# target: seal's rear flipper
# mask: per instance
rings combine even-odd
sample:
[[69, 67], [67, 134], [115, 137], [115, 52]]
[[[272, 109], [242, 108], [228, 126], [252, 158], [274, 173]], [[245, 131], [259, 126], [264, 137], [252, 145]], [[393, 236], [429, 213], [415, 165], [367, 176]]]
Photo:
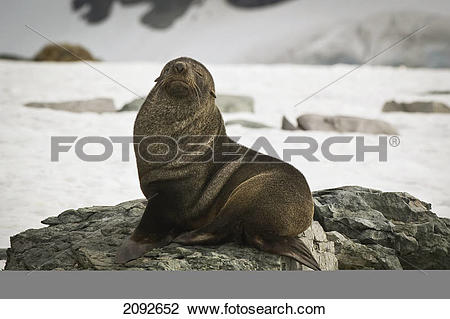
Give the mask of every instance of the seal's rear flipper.
[[250, 245], [267, 252], [284, 256], [290, 257], [294, 259], [300, 263], [314, 270], [319, 271], [321, 270], [318, 263], [306, 245], [297, 237], [276, 237], [268, 239], [262, 237], [257, 235], [252, 235], [245, 234], [246, 242]]

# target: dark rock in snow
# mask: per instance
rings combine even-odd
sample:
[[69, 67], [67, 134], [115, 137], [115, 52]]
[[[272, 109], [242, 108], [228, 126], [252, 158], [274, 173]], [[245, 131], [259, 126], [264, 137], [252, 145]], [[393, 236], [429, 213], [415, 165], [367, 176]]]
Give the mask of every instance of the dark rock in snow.
[[85, 112], [94, 112], [98, 113], [111, 112], [116, 112], [113, 100], [109, 98], [95, 98], [97, 99], [83, 100], [70, 101], [58, 102], [31, 102], [24, 105], [28, 107], [41, 108], [48, 108], [50, 109], [66, 111], [78, 113]]
[[297, 118], [298, 128], [305, 130], [330, 131], [340, 132], [356, 132], [372, 134], [385, 134], [389, 135], [398, 134], [397, 130], [390, 124], [384, 121], [372, 119], [368, 119], [356, 117], [344, 116], [327, 116], [315, 114], [305, 114]]
[[425, 102], [421, 101], [409, 103], [404, 103], [393, 101], [389, 101], [384, 104], [382, 111], [385, 112], [413, 112], [413, 113], [417, 112], [424, 113], [450, 113], [450, 109], [447, 105], [443, 103], [430, 101], [431, 102]]

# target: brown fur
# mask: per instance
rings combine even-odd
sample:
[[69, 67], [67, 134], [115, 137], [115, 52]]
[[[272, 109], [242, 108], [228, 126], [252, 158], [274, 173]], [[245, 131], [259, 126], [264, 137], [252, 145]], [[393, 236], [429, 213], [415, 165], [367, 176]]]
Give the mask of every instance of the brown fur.
[[[173, 161], [165, 163], [149, 163], [139, 156], [139, 145], [135, 144], [137, 164], [141, 188], [146, 197], [150, 199], [140, 223], [130, 238], [120, 249], [116, 260], [121, 263], [137, 258], [149, 250], [173, 242], [187, 245], [200, 244], [217, 244], [229, 241], [235, 241], [270, 252], [291, 257], [314, 269], [320, 269], [313, 256], [297, 236], [311, 225], [313, 213], [313, 202], [310, 190], [304, 176], [292, 166], [275, 158], [256, 152], [234, 142], [227, 137], [221, 115], [215, 103], [214, 82], [210, 73], [201, 63], [189, 58], [177, 58], [165, 66], [137, 116], [134, 131], [135, 136], [167, 135], [175, 139], [188, 135], [209, 135], [205, 139], [215, 155], [221, 154], [220, 141], [230, 143], [236, 147], [244, 160], [191, 162], [187, 163], [179, 161], [179, 156]], [[199, 146], [181, 143], [182, 150], [200, 150]], [[152, 154], [163, 150], [152, 145]], [[257, 155], [258, 163], [247, 161]]]

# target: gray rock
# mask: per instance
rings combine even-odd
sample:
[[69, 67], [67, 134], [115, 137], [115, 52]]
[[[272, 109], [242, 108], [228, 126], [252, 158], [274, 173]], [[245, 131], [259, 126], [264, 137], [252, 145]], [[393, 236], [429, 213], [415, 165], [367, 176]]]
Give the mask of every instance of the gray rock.
[[332, 131], [339, 132], [356, 132], [374, 134], [386, 134], [391, 135], [398, 134], [398, 131], [390, 124], [384, 121], [372, 119], [368, 119], [356, 117], [344, 116], [327, 116], [315, 114], [305, 114], [297, 118], [298, 128], [305, 130]]
[[[48, 218], [42, 222], [50, 226], [39, 229], [30, 229], [11, 237], [11, 248], [7, 250], [8, 256], [6, 270], [81, 270], [85, 269], [94, 270], [117, 270], [122, 269], [145, 270], [300, 270], [309, 270], [304, 266], [300, 266], [292, 259], [262, 252], [253, 248], [243, 247], [231, 243], [219, 246], [183, 246], [172, 244], [162, 248], [152, 250], [140, 258], [129, 262], [125, 265], [118, 265], [114, 263], [114, 257], [119, 245], [129, 236], [138, 223], [145, 208], [146, 200], [137, 200], [127, 202], [114, 206], [100, 206], [66, 211], [55, 217]], [[312, 226], [300, 236], [306, 245], [311, 248], [321, 267], [325, 270], [337, 270], [337, 260], [334, 254], [334, 244], [328, 241], [322, 228], [318, 222], [314, 222]]]
[[364, 245], [353, 241], [336, 231], [326, 232], [328, 240], [334, 242], [335, 248], [335, 253], [338, 260], [338, 268], [342, 270], [363, 269], [403, 269], [399, 260], [396, 256], [394, 250], [377, 244], [371, 245]]
[[218, 94], [216, 100], [216, 104], [221, 112], [227, 113], [240, 112], [247, 112], [254, 113], [254, 103], [253, 98], [249, 96], [229, 95], [224, 95]]
[[6, 260], [6, 248], [0, 248], [0, 260]]
[[119, 112], [130, 111], [138, 111], [145, 101], [145, 98], [137, 98], [124, 105], [119, 111]]
[[4, 60], [21, 61], [29, 61], [30, 59], [16, 54], [4, 53], [0, 53], [0, 60]]
[[50, 109], [66, 111], [78, 113], [83, 112], [94, 112], [98, 113], [111, 112], [116, 112], [113, 100], [109, 98], [95, 98], [97, 99], [83, 100], [72, 101], [58, 102], [31, 102], [24, 105], [28, 107], [41, 108], [48, 108]]
[[284, 116], [282, 118], [282, 130], [297, 130], [300, 129], [293, 124]]
[[339, 269], [382, 269], [398, 269], [397, 257], [403, 269], [450, 269], [450, 220], [446, 218], [440, 218], [430, 211], [431, 205], [421, 201], [406, 193], [398, 192], [386, 192], [354, 186], [349, 186], [314, 192], [315, 212], [314, 218], [319, 221], [327, 233], [327, 238], [335, 243], [336, 255], [339, 261]]
[[[348, 186], [314, 192], [315, 222], [300, 237], [312, 250], [323, 270], [346, 269], [450, 269], [450, 219], [438, 217], [430, 211], [431, 206], [406, 193], [396, 192], [386, 192], [354, 186]], [[94, 269], [102, 270], [119, 269], [154, 270], [285, 270], [308, 269], [289, 258], [277, 256], [231, 243], [219, 246], [182, 246], [175, 244], [152, 250], [142, 257], [125, 265], [116, 265], [113, 261], [117, 248], [133, 230], [139, 221], [146, 204], [146, 200], [135, 200], [112, 206], [99, 206], [65, 211], [58, 216], [50, 217], [43, 221], [48, 227], [37, 229], [30, 229], [11, 237], [11, 247], [7, 251], [6, 270], [61, 270]]]
[[437, 95], [450, 95], [450, 90], [433, 90], [429, 91], [424, 93], [424, 94]]
[[392, 101], [390, 101], [385, 103], [382, 109], [383, 112], [410, 112], [433, 113], [450, 113], [450, 108], [446, 104], [439, 102], [429, 101], [421, 101], [409, 103], [403, 103]]
[[251, 128], [255, 129], [262, 128], [273, 128], [270, 126], [259, 122], [242, 119], [233, 119], [235, 120], [231, 120], [225, 121], [225, 125], [240, 125], [247, 128]]

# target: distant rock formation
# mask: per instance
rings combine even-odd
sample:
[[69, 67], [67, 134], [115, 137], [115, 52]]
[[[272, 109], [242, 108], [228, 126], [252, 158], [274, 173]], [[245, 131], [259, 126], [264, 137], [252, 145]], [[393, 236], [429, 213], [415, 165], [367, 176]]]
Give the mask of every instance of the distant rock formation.
[[129, 102], [122, 107], [119, 111], [120, 112], [131, 111], [135, 111], [137, 112], [141, 107], [145, 101], [145, 98], [138, 98]]
[[[182, 16], [195, 1], [193, 0], [116, 0], [123, 5], [131, 5], [143, 3], [148, 3], [150, 10], [141, 17], [141, 22], [146, 25], [158, 29], [164, 29], [170, 27], [178, 18]], [[111, 12], [112, 5], [115, 0], [76, 0], [72, 0], [72, 10], [77, 11], [83, 8], [88, 7], [87, 13], [82, 16], [88, 23], [98, 23], [107, 19]]]
[[395, 48], [371, 61], [371, 65], [387, 65], [398, 66], [446, 68], [450, 67], [450, 22], [447, 16], [415, 11], [409, 12], [389, 12], [377, 13], [365, 18], [361, 21], [351, 22], [332, 29], [331, 31], [327, 28], [312, 35], [308, 44], [292, 42], [292, 48], [286, 50], [272, 61], [277, 62], [283, 62], [309, 64], [362, 64], [393, 44], [411, 34], [423, 26], [430, 26], [413, 35], [410, 39], [401, 42], [401, 49]]
[[304, 130], [330, 131], [341, 132], [355, 132], [373, 134], [385, 134], [389, 135], [398, 134], [398, 131], [390, 124], [382, 120], [359, 118], [361, 117], [339, 116], [340, 115], [333, 116], [329, 116], [314, 114], [305, 114], [297, 118], [298, 128]]
[[450, 108], [446, 104], [438, 102], [426, 102], [420, 101], [409, 103], [405, 103], [393, 101], [390, 101], [385, 103], [382, 109], [383, 112], [409, 112], [432, 113], [450, 113]]
[[264, 123], [263, 123], [255, 121], [243, 119], [232, 119], [234, 120], [229, 120], [225, 121], [225, 125], [227, 126], [232, 125], [239, 125], [243, 127], [254, 129], [267, 128], [274, 128]]
[[282, 130], [298, 130], [299, 128], [293, 124], [284, 116], [282, 118]]
[[109, 98], [95, 98], [97, 99], [83, 100], [70, 101], [58, 102], [32, 102], [24, 104], [28, 107], [39, 108], [47, 108], [57, 110], [79, 113], [84, 112], [94, 112], [99, 113], [112, 112], [116, 112], [113, 100]]
[[[323, 270], [348, 269], [450, 269], [450, 219], [438, 217], [430, 211], [431, 205], [421, 201], [406, 193], [396, 192], [386, 192], [355, 186], [337, 188], [313, 192], [315, 207], [314, 223], [300, 237], [312, 251]], [[48, 227], [37, 229], [30, 229], [11, 237], [11, 247], [7, 251], [6, 270], [118, 270], [122, 269], [145, 270], [308, 270], [289, 258], [270, 254], [254, 249], [230, 243], [218, 246], [182, 246], [174, 244], [148, 252], [142, 257], [123, 265], [114, 264], [113, 260], [118, 247], [131, 233], [138, 223], [145, 208], [146, 200], [141, 199], [122, 203], [115, 206], [100, 206], [68, 210], [55, 217], [50, 217], [43, 221]]]
[[216, 100], [216, 104], [221, 112], [228, 113], [241, 112], [245, 112], [254, 113], [254, 102], [253, 98], [249, 96], [235, 95], [218, 94]]
[[29, 61], [30, 59], [16, 54], [0, 53], [0, 60], [4, 60], [21, 61]]
[[62, 62], [74, 62], [82, 60], [93, 61], [97, 60], [92, 55], [87, 49], [79, 45], [70, 44], [66, 43], [62, 43], [58, 44], [49, 44], [44, 47], [35, 55], [34, 60], [37, 61]]
[[280, 3], [287, 1], [288, 0], [227, 0], [227, 2], [235, 6], [245, 8], [257, 8], [265, 6], [272, 5]]

